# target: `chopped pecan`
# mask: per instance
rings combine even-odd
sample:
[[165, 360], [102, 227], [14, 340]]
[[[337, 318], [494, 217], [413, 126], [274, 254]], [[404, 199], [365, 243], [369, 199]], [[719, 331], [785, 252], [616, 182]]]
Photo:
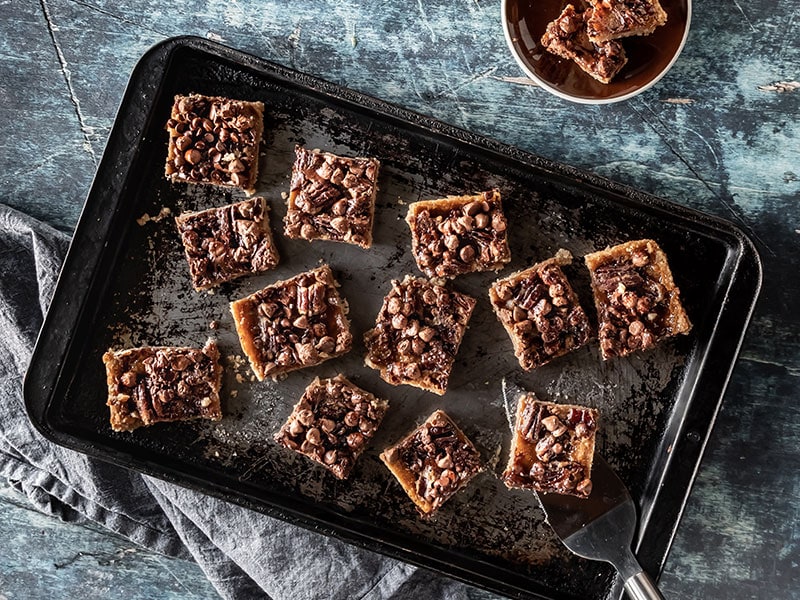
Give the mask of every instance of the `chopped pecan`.
[[106, 367], [112, 430], [127, 431], [155, 423], [203, 418], [217, 421], [222, 418], [219, 394], [222, 371], [219, 361], [219, 354], [215, 341], [209, 340], [203, 348], [171, 347], [142, 347], [119, 351], [107, 351], [102, 358]]
[[571, 255], [562, 249], [556, 256], [496, 282], [490, 287], [489, 296], [496, 314], [511, 338], [516, 355], [523, 369], [531, 370], [584, 345], [589, 341], [592, 331], [589, 321], [576, 295], [560, 267], [571, 262]]
[[315, 379], [307, 388], [287, 421], [275, 436], [275, 440], [283, 446], [295, 450], [320, 463], [339, 479], [347, 479], [357, 459], [364, 450], [380, 424], [388, 407], [387, 402], [358, 387], [340, 374], [331, 379]]
[[474, 299], [425, 280], [407, 276], [402, 282], [392, 281], [392, 289], [385, 298], [374, 328], [366, 333], [364, 337], [367, 353], [366, 361], [367, 365], [380, 371], [381, 377], [392, 385], [409, 384], [441, 395], [445, 392], [451, 370], [465, 330], [475, 304]]
[[606, 359], [617, 356], [624, 356], [638, 350], [647, 350], [664, 338], [689, 332], [691, 325], [679, 299], [679, 290], [674, 284], [665, 254], [653, 240], [638, 240], [619, 245], [606, 250], [587, 255], [585, 259], [590, 271], [599, 323], [598, 334], [602, 356]]
[[587, 497], [591, 492], [590, 476], [594, 453], [597, 413], [594, 409], [571, 405], [561, 405], [539, 401], [530, 393], [520, 398], [517, 410], [517, 417], [509, 462], [503, 474], [503, 478], [507, 486], [533, 489], [542, 492], [552, 492]]
[[327, 265], [269, 286], [249, 296], [230, 303], [240, 341], [259, 380], [267, 376], [273, 377], [297, 369], [315, 365], [349, 351], [352, 345], [352, 337], [346, 315], [348, 309], [338, 292], [330, 269]]
[[279, 258], [269, 226], [268, 205], [263, 198], [257, 197], [233, 204], [197, 212], [184, 213], [176, 217], [176, 224], [183, 243], [193, 285], [198, 290], [207, 289], [235, 278], [268, 270], [278, 265]]
[[499, 191], [492, 190], [473, 196], [453, 196], [437, 200], [416, 202], [411, 205], [406, 220], [412, 233], [412, 252], [420, 270], [429, 277], [454, 277], [461, 274], [478, 271], [498, 270], [511, 260], [506, 234], [506, 220], [504, 215]]
[[288, 237], [310, 240], [319, 239], [351, 243], [366, 248], [371, 247], [378, 173], [381, 162], [373, 158], [349, 158], [296, 146], [296, 159], [293, 167], [287, 214], [285, 218], [285, 232]]
[[480, 455], [476, 448], [444, 411], [437, 410], [421, 425], [396, 444], [384, 450], [380, 457], [393, 473], [422, 514], [428, 516], [467, 484], [481, 470]]

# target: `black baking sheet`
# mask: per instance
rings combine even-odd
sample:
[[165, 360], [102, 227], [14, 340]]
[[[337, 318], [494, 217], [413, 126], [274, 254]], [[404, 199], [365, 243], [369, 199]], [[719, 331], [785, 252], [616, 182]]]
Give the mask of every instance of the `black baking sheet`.
[[[601, 410], [598, 449], [619, 472], [641, 509], [643, 526], [635, 544], [639, 558], [650, 573], [660, 572], [743, 335], [760, 283], [760, 264], [751, 243], [728, 223], [474, 135], [380, 101], [199, 38], [175, 38], [150, 49], [134, 71], [80, 221], [26, 379], [25, 398], [32, 420], [48, 438], [71, 448], [254, 508], [511, 596], [555, 598], [605, 598], [617, 594], [611, 567], [571, 556], [553, 536], [531, 492], [507, 490], [499, 480], [511, 441], [507, 410], [500, 398], [499, 379], [509, 375], [544, 399], [588, 404]], [[503, 275], [568, 249], [577, 257], [610, 244], [646, 237], [656, 239], [666, 251], [694, 328], [691, 335], [668, 341], [650, 352], [603, 363], [595, 343], [528, 374], [520, 371], [506, 333], [491, 311], [486, 290], [497, 274], [459, 276], [452, 286], [479, 299], [443, 398], [408, 386], [391, 387], [363, 364], [363, 333], [371, 327], [390, 280], [415, 273], [405, 215], [410, 201], [500, 188], [508, 218], [512, 261]], [[191, 92], [263, 101], [267, 107], [258, 194], [269, 199], [273, 229], [282, 259], [277, 270], [223, 285], [213, 293], [193, 291], [172, 217], [180, 212], [222, 205], [243, 197], [238, 192], [214, 187], [171, 184], [163, 177], [167, 135], [164, 129], [174, 94]], [[323, 263], [330, 264], [350, 305], [355, 346], [349, 355], [289, 375], [281, 382], [252, 382], [236, 336], [227, 303], [269, 284]], [[108, 349], [147, 345], [201, 345], [209, 336], [218, 339], [226, 366], [223, 388], [223, 421], [164, 424], [130, 433], [113, 433], [109, 427], [102, 353]], [[373, 248], [366, 250], [341, 243], [290, 241], [280, 233], [295, 143], [347, 155], [375, 156], [382, 161]], [[337, 481], [322, 468], [270, 441], [306, 385], [315, 377], [339, 373], [391, 402], [388, 414], [371, 447], [358, 462], [348, 482]], [[487, 469], [429, 520], [424, 522], [378, 458], [379, 452], [438, 408], [444, 408], [475, 442]], [[579, 257], [568, 271], [592, 315], [587, 273]], [[171, 215], [161, 221], [144, 220], [165, 210]]]

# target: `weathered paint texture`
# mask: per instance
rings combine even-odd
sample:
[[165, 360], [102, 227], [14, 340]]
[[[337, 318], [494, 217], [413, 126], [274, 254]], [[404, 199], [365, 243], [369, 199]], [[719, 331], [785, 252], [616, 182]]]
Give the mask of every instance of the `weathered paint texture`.
[[[499, 0], [356, 1], [190, 0], [167, 4], [150, 0], [0, 0], [0, 200], [68, 231], [75, 225], [130, 73], [138, 58], [153, 44], [169, 36], [189, 34], [204, 36], [368, 93], [555, 160], [569, 163], [734, 221], [756, 241], [765, 266], [764, 290], [661, 581], [667, 598], [800, 598], [800, 405], [795, 401], [800, 384], [800, 327], [797, 262], [800, 245], [800, 90], [794, 82], [800, 81], [800, 7], [796, 0], [710, 0], [696, 3], [692, 30], [680, 60], [657, 86], [636, 99], [612, 106], [580, 107], [555, 98], [523, 80], [503, 41]], [[119, 597], [214, 597], [192, 565], [157, 558], [82, 528], [68, 527], [25, 513], [0, 502], [0, 530], [4, 545], [0, 597], [72, 596], [77, 588], [84, 597], [100, 597], [110, 585]], [[145, 572], [130, 567], [133, 563], [148, 565]]]

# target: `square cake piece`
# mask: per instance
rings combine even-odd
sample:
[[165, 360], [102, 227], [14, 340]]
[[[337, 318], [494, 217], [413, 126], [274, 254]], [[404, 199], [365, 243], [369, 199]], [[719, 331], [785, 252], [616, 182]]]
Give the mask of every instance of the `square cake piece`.
[[169, 133], [168, 155], [165, 170], [167, 178], [188, 183], [220, 185], [241, 188], [249, 195], [254, 193], [258, 174], [259, 147], [263, 131], [263, 103], [192, 94], [187, 96], [179, 95], [175, 97], [170, 117], [166, 127]]
[[275, 436], [275, 441], [287, 448], [294, 450], [321, 464], [339, 479], [347, 479], [357, 459], [369, 443], [388, 409], [388, 402], [358, 387], [340, 374], [333, 378], [321, 380], [317, 378], [309, 385], [287, 421]]
[[267, 376], [275, 377], [294, 370], [316, 365], [347, 352], [351, 349], [352, 339], [347, 318], [348, 307], [337, 291], [338, 286], [329, 267], [323, 266], [266, 287], [230, 304], [241, 345], [258, 379], [262, 380]]
[[585, 20], [588, 13], [576, 11], [573, 5], [568, 4], [557, 19], [548, 24], [545, 33], [541, 39], [541, 44], [548, 52], [573, 61], [585, 72], [595, 79], [603, 83], [609, 83], [619, 72], [627, 62], [627, 58], [623, 46], [616, 41], [594, 42], [589, 38]]
[[297, 146], [295, 150], [296, 158], [293, 167], [287, 214], [285, 218], [285, 233], [289, 238], [311, 240], [318, 239], [350, 243], [366, 248], [371, 247], [378, 173], [381, 162], [373, 158], [350, 158]]
[[392, 473], [423, 516], [429, 516], [454, 495], [468, 484], [470, 480], [482, 470], [479, 453], [471, 442], [443, 410], [437, 410], [421, 425], [396, 444], [385, 449], [380, 457]]
[[644, 239], [625, 243], [585, 256], [585, 262], [590, 271], [599, 324], [598, 337], [603, 359], [627, 355], [635, 351], [649, 349], [665, 338], [690, 332], [691, 324], [680, 300], [679, 289], [675, 286], [666, 256], [654, 240]]
[[594, 454], [598, 414], [595, 409], [574, 405], [563, 405], [539, 401], [530, 392], [520, 397], [517, 410], [509, 462], [503, 474], [503, 479], [507, 487], [532, 489], [538, 492], [566, 494], [586, 498], [590, 495], [592, 487], [591, 472]]
[[502, 269], [510, 260], [510, 252], [506, 235], [507, 224], [502, 207], [499, 190], [491, 190], [477, 195], [465, 196], [451, 196], [443, 199], [415, 202], [409, 208], [406, 220], [410, 228], [412, 237], [412, 253], [421, 271], [428, 277], [446, 277], [451, 278], [464, 273]]
[[496, 281], [490, 287], [489, 296], [495, 312], [511, 338], [516, 356], [523, 370], [531, 370], [586, 344], [591, 337], [592, 329], [587, 316], [561, 267], [572, 262], [572, 255], [567, 250], [560, 250], [556, 256], [510, 276]]
[[107, 351], [102, 358], [106, 368], [111, 428], [116, 431], [129, 431], [155, 423], [196, 419], [201, 418], [217, 421], [222, 418], [219, 393], [222, 373], [217, 345], [210, 339], [202, 349], [183, 347], [142, 347], [118, 351]]
[[657, 27], [664, 25], [667, 21], [667, 15], [658, 0], [591, 0], [591, 6], [586, 13], [586, 25], [588, 35], [591, 41], [597, 44], [629, 36], [644, 36], [652, 34]]
[[204, 290], [241, 276], [266, 271], [277, 266], [279, 258], [269, 225], [269, 207], [263, 198], [257, 197], [226, 206], [182, 214], [174, 219], [183, 243], [193, 285], [196, 290]]
[[393, 279], [391, 292], [385, 297], [374, 328], [366, 333], [364, 338], [367, 349], [366, 365], [380, 371], [381, 378], [393, 385], [408, 384], [441, 395], [445, 393], [453, 363], [476, 302], [473, 298], [423, 279], [406, 276], [402, 282]]

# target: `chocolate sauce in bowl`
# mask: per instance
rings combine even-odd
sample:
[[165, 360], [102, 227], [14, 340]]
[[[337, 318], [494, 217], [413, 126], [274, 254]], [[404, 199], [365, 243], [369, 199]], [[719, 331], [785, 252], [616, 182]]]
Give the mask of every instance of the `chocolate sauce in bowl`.
[[666, 24], [657, 28], [652, 35], [628, 37], [617, 40], [624, 46], [628, 61], [618, 75], [607, 85], [599, 82], [580, 69], [573, 61], [562, 58], [545, 51], [540, 41], [548, 23], [557, 18], [565, 6], [571, 2], [578, 10], [586, 9], [586, 4], [580, 0], [507, 0], [503, 17], [506, 21], [509, 34], [519, 57], [529, 70], [558, 91], [573, 97], [589, 100], [609, 100], [627, 95], [648, 84], [665, 70], [680, 49], [689, 16], [689, 0], [661, 0], [661, 4], [668, 16]]

